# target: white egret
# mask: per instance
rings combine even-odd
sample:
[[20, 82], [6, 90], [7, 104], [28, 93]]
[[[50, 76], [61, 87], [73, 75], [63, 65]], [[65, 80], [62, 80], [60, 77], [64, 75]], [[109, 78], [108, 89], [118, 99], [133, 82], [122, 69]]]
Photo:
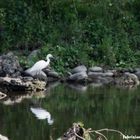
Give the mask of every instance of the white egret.
[[46, 57], [46, 60], [48, 61], [42, 60], [41, 60], [37, 62], [30, 68], [25, 71], [25, 73], [30, 75], [36, 78], [39, 77], [43, 78], [41, 77], [48, 77], [46, 75], [42, 70], [47, 67], [48, 67], [50, 63], [50, 59], [53, 58], [52, 54], [48, 54]]
[[41, 120], [47, 119], [49, 125], [52, 125], [54, 121], [55, 120], [51, 119], [51, 115], [50, 112], [49, 112], [46, 110], [42, 108], [38, 107], [34, 108], [36, 107], [31, 107], [30, 109], [33, 114], [35, 114], [36, 117]]

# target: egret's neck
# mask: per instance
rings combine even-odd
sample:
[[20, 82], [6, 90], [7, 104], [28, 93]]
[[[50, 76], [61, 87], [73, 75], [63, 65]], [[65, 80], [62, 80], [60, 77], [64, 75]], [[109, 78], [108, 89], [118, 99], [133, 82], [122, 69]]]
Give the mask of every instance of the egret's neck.
[[50, 58], [48, 56], [46, 59], [49, 64], [50, 62]]

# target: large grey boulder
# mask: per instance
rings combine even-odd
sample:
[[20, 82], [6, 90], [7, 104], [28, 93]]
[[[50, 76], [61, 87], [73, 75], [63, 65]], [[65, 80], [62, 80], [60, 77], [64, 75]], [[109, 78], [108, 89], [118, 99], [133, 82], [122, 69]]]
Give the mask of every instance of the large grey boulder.
[[70, 81], [74, 81], [81, 82], [85, 81], [88, 77], [86, 72], [78, 72], [80, 73], [76, 73], [69, 76], [68, 79]]
[[78, 66], [71, 70], [72, 75], [73, 74], [75, 73], [86, 72], [87, 70], [87, 69], [85, 65], [82, 65]]
[[5, 55], [1, 55], [0, 58], [0, 76], [4, 76], [8, 75], [12, 77], [16, 77], [20, 75], [20, 73], [22, 70], [22, 69], [19, 63], [17, 56], [16, 56], [11, 52], [9, 52], [9, 53]]
[[30, 72], [28, 72], [28, 70], [24, 72], [26, 74], [24, 75], [30, 76], [36, 79], [42, 80], [43, 81], [47, 81], [47, 75], [45, 74], [46, 73], [41, 70], [37, 70]]
[[47, 76], [47, 81], [50, 82], [56, 81], [60, 79], [60, 77], [59, 73], [51, 69], [45, 69], [43, 70]]
[[60, 78], [59, 74], [58, 73], [54, 71], [51, 71], [46, 74], [50, 77], [56, 78]]

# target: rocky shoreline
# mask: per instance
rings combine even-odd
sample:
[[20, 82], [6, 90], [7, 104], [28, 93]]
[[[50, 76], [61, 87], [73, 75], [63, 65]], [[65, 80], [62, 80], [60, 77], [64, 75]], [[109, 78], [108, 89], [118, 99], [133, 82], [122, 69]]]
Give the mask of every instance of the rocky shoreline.
[[24, 71], [22, 67], [21, 67], [17, 56], [16, 56], [11, 52], [3, 56], [2, 54], [0, 57], [0, 86], [3, 92], [4, 91], [39, 91], [44, 90], [46, 89], [46, 85], [50, 82], [57, 81], [72, 83], [89, 84], [89, 83], [106, 85], [107, 84], [119, 85], [123, 86], [136, 85], [136, 86], [140, 84], [140, 68], [130, 69], [104, 69], [101, 67], [95, 66], [88, 68], [86, 66], [82, 65], [76, 67], [69, 72], [65, 77], [61, 77], [56, 71], [49, 69], [45, 69], [43, 70], [47, 76], [47, 80], [39, 80], [32, 77], [23, 75]]
[[73, 69], [67, 78], [67, 81], [74, 82], [83, 83], [81, 82], [92, 83], [110, 84], [128, 85], [139, 85], [140, 81], [140, 69], [136, 69], [132, 71], [125, 69], [112, 69], [114, 70], [104, 69], [102, 68], [97, 66], [91, 67], [87, 69], [84, 65], [82, 65]]

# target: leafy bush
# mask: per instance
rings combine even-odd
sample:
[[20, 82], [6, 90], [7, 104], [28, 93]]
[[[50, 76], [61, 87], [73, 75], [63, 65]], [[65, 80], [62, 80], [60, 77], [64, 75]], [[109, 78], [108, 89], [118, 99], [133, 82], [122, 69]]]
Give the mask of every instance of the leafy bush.
[[54, 67], [59, 71], [63, 72], [79, 64], [91, 65], [98, 64], [108, 65], [112, 67], [121, 66], [125, 67], [132, 65], [139, 65], [140, 47], [140, 18], [139, 14], [140, 2], [137, 0], [129, 1], [131, 0], [102, 0], [98, 1], [84, 0], [48, 0], [46, 1], [42, 0], [38, 1], [18, 0], [1, 0], [0, 5], [0, 31], [1, 39], [0, 37], [1, 45], [0, 52], [3, 52], [11, 50], [19, 50], [23, 52], [23, 55], [26, 55], [31, 51], [38, 48], [42, 50], [42, 52], [39, 57], [41, 58], [45, 57], [47, 53], [51, 53], [59, 58], [54, 62]]

